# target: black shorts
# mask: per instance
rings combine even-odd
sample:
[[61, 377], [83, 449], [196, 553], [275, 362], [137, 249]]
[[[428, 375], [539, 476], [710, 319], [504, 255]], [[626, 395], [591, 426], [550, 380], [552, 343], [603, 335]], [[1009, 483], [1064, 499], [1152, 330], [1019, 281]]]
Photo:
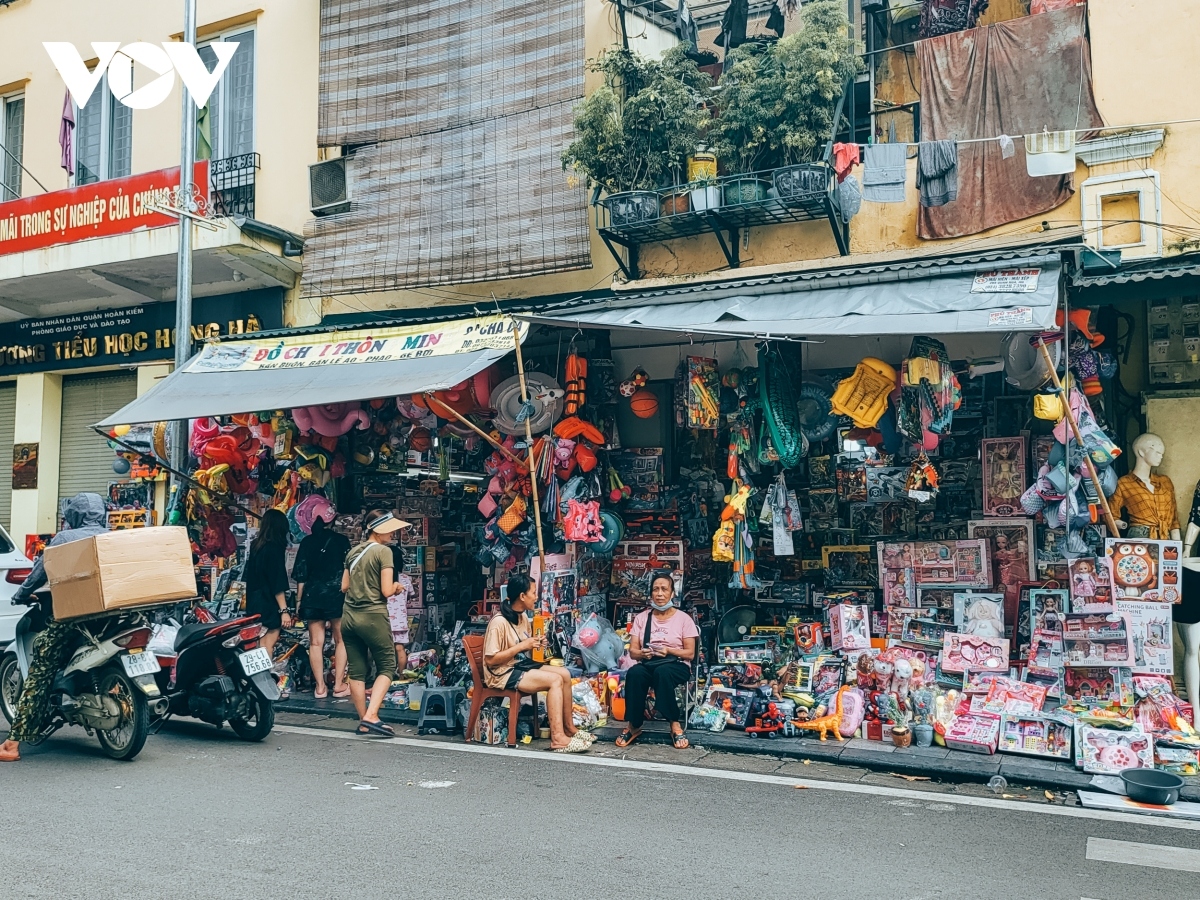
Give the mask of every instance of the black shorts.
[[322, 622], [332, 620], [341, 619], [343, 615], [344, 599], [340, 599], [335, 602], [322, 601], [318, 602], [303, 602], [299, 609], [299, 617], [306, 622], [313, 621]]
[[519, 658], [515, 661], [514, 666], [507, 679], [505, 685], [505, 690], [517, 690], [521, 679], [525, 673], [541, 668], [542, 664], [535, 662], [531, 659], [525, 658]]

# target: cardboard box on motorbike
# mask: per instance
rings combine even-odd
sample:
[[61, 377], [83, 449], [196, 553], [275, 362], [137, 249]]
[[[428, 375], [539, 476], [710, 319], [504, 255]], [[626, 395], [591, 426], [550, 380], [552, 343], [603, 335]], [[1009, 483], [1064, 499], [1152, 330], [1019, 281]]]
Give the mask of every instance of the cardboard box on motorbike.
[[45, 549], [44, 562], [53, 601], [54, 618], [61, 620], [97, 614], [117, 609], [176, 601], [197, 596], [191, 548], [186, 529], [182, 527], [150, 527], [110, 532]]

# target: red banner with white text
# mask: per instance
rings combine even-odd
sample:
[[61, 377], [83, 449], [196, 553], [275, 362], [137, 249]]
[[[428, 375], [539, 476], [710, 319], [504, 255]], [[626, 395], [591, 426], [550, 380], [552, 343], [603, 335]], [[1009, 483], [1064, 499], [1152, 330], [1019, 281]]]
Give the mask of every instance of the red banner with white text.
[[[145, 228], [156, 228], [176, 224], [178, 218], [155, 211], [153, 207], [170, 205], [170, 193], [179, 186], [179, 166], [23, 198], [0, 204], [0, 255], [21, 252], [94, 238], [122, 234]], [[194, 181], [201, 196], [207, 200], [209, 193], [208, 161], [200, 161], [195, 164]]]

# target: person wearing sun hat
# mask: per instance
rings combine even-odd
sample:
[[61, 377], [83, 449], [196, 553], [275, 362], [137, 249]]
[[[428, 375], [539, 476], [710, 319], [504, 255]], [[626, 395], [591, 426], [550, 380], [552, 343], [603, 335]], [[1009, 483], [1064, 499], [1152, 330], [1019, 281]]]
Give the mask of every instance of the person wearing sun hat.
[[[379, 711], [397, 671], [397, 657], [392, 635], [387, 603], [399, 586], [395, 578], [395, 564], [390, 545], [396, 540], [397, 531], [411, 524], [384, 510], [373, 510], [366, 515], [363, 523], [367, 539], [350, 550], [346, 559], [340, 588], [345, 594], [342, 629], [348, 664], [347, 678], [353, 702], [361, 720], [356, 733], [366, 736], [394, 737], [394, 729], [379, 720]], [[375, 678], [369, 704], [366, 695], [366, 681], [370, 662], [374, 662]]]

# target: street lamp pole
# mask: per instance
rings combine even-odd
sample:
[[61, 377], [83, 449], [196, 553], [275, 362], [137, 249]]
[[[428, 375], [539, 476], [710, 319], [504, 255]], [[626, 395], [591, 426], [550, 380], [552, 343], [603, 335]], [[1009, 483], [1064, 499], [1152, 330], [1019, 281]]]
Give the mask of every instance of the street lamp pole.
[[[175, 323], [175, 371], [180, 371], [191, 356], [192, 288], [192, 246], [193, 226], [187, 215], [180, 215], [177, 263]], [[188, 87], [182, 84], [180, 173], [179, 202], [184, 211], [194, 213], [192, 206], [196, 127], [197, 118]], [[188, 423], [186, 419], [175, 421], [170, 463], [177, 472], [186, 472], [188, 457]], [[183, 42], [196, 45], [196, 0], [183, 0], [184, 10]], [[177, 490], [185, 489], [176, 476]]]

